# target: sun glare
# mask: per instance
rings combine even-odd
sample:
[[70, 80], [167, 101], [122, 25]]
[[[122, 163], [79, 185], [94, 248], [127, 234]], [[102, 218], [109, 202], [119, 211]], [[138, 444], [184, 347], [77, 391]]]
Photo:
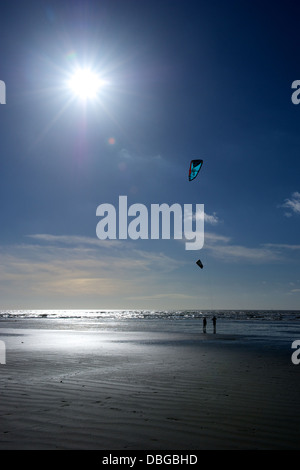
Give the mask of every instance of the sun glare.
[[98, 74], [89, 69], [78, 69], [71, 78], [69, 82], [69, 87], [74, 94], [81, 99], [85, 100], [88, 99], [93, 99], [97, 97], [103, 82], [100, 78]]

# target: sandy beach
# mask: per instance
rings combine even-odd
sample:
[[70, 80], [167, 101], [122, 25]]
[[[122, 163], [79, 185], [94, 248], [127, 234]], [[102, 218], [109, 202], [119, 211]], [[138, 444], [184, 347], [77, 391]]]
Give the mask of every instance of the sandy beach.
[[194, 333], [190, 334], [169, 333], [138, 328], [98, 327], [64, 321], [28, 320], [5, 320], [1, 321], [0, 338], [6, 344], [6, 364], [0, 365], [0, 449], [91, 449], [114, 450], [157, 450], [268, 449], [273, 450], [300, 449], [300, 407], [299, 398], [300, 368], [291, 363], [291, 350], [272, 344], [265, 345], [263, 341], [254, 343], [245, 338], [231, 335]]

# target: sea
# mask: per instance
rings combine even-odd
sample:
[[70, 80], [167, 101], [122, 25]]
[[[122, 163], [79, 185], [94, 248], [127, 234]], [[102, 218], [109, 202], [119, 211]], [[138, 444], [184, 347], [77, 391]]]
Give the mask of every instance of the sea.
[[[207, 326], [206, 333], [219, 335], [223, 338], [230, 335], [236, 338], [246, 338], [261, 341], [275, 341], [279, 343], [289, 344], [294, 341], [300, 340], [300, 310], [171, 310], [103, 310], [97, 309], [31, 310], [0, 310], [0, 330], [3, 323], [8, 321], [13, 328], [13, 320], [21, 320], [28, 324], [29, 320], [31, 329], [36, 324], [38, 328], [43, 327], [51, 329], [58, 326], [63, 329], [81, 329], [96, 330], [101, 329], [112, 331], [141, 331], [181, 333], [193, 335], [202, 333], [203, 317], [207, 318]], [[216, 334], [213, 330], [212, 317], [216, 317]]]

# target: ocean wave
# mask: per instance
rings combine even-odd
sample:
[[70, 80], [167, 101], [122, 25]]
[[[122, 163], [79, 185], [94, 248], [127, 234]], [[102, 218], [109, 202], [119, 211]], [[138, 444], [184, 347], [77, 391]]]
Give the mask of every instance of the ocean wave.
[[209, 318], [215, 316], [221, 319], [242, 320], [260, 320], [283, 321], [291, 320], [294, 321], [300, 321], [300, 310], [194, 310], [192, 309], [184, 310], [96, 310], [84, 309], [48, 310], [0, 310], [0, 318], [23, 318], [74, 319], [128, 320], [129, 319], [156, 319], [185, 320], [191, 318], [196, 319], [200, 319], [205, 316]]

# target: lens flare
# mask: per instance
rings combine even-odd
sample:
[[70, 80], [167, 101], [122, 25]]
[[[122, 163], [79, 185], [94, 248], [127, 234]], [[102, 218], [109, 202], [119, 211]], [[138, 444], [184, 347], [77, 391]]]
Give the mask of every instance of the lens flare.
[[78, 69], [71, 78], [69, 82], [69, 86], [71, 90], [75, 95], [84, 100], [96, 98], [98, 94], [103, 83], [98, 74], [89, 69]]

